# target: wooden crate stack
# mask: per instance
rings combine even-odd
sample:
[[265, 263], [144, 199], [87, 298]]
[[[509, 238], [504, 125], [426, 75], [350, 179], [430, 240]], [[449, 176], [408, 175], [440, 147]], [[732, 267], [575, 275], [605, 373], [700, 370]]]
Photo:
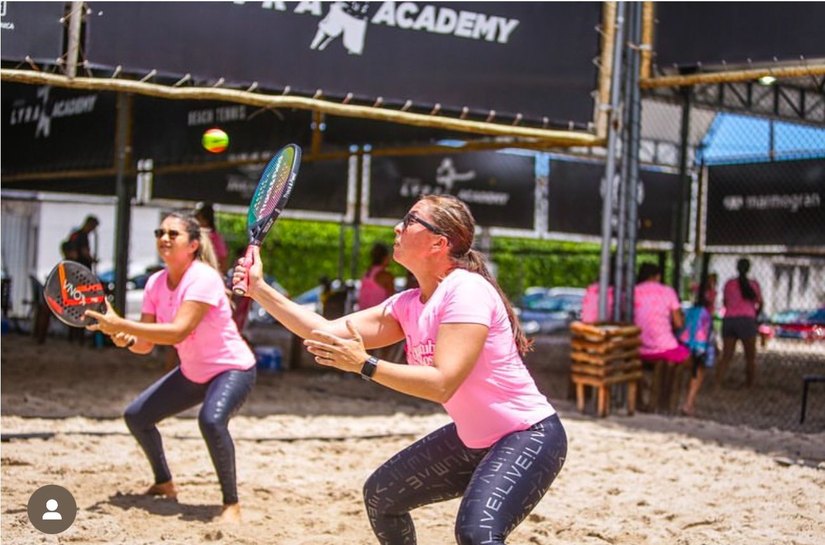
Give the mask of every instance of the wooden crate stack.
[[634, 413], [637, 393], [637, 384], [642, 378], [642, 364], [639, 358], [640, 330], [637, 326], [630, 324], [587, 324], [580, 322], [573, 322], [570, 327], [572, 336], [571, 343], [571, 381], [575, 387], [577, 406], [580, 412], [584, 412], [586, 387], [595, 388], [597, 397], [597, 416], [608, 416], [610, 409], [611, 390], [614, 385], [627, 384], [627, 412], [629, 416]]

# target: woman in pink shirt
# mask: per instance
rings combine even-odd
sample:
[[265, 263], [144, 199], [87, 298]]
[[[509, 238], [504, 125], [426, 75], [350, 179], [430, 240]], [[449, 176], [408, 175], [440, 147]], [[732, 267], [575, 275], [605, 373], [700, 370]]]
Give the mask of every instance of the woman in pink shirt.
[[[259, 251], [248, 273], [250, 296], [289, 329], [301, 337], [319, 364], [358, 374], [391, 389], [441, 404], [454, 421], [392, 456], [369, 477], [363, 489], [367, 515], [380, 544], [416, 544], [415, 530], [409, 511], [423, 505], [463, 497], [454, 530], [459, 544], [501, 543], [543, 497], [563, 465], [567, 448], [566, 434], [555, 410], [538, 390], [521, 357], [530, 347], [506, 298], [484, 264], [483, 256], [472, 248], [475, 224], [468, 207], [454, 196], [442, 195], [423, 197], [395, 228], [394, 259], [414, 274], [420, 286], [395, 295], [382, 304], [330, 321], [305, 309], [277, 293], [263, 282]], [[375, 359], [366, 350], [390, 345], [405, 339], [408, 365]], [[248, 276], [244, 266], [235, 268], [236, 281]]]
[[370, 267], [361, 279], [361, 283], [358, 300], [358, 305], [359, 309], [365, 309], [379, 304], [394, 294], [394, 280], [392, 275], [387, 269], [390, 256], [389, 250], [386, 245], [379, 243], [375, 243], [371, 250], [371, 263]]
[[[644, 263], [639, 266], [638, 282], [634, 289], [634, 322], [641, 330], [640, 358], [647, 362], [664, 361], [671, 365], [690, 364], [690, 350], [676, 338], [675, 332], [684, 327], [684, 317], [678, 296], [675, 290], [661, 282], [661, 270], [656, 264]], [[693, 414], [696, 396], [702, 382], [703, 374], [693, 373], [688, 388], [688, 395], [680, 410], [682, 414], [689, 416]]]
[[740, 258], [737, 263], [738, 276], [727, 281], [723, 290], [723, 303], [725, 310], [722, 325], [722, 334], [723, 340], [722, 355], [719, 361], [715, 376], [715, 382], [717, 386], [721, 385], [725, 378], [728, 366], [734, 353], [737, 340], [741, 340], [744, 351], [746, 363], [746, 387], [751, 387], [755, 380], [755, 364], [757, 329], [757, 318], [763, 303], [760, 286], [755, 280], [748, 279], [747, 275], [750, 269], [750, 261], [745, 258]]
[[127, 408], [124, 415], [127, 425], [147, 455], [156, 481], [145, 494], [176, 498], [177, 491], [167, 464], [160, 436], [156, 424], [162, 420], [202, 403], [198, 421], [220, 481], [223, 497], [222, 522], [238, 522], [240, 518], [235, 469], [234, 445], [228, 430], [229, 419], [238, 411], [253, 388], [256, 376], [254, 355], [241, 337], [234, 322], [221, 275], [212, 267], [201, 261], [201, 249], [209, 244], [201, 238], [200, 226], [194, 218], [173, 213], [166, 217], [155, 232], [158, 252], [166, 267], [150, 277], [145, 287], [141, 321], [137, 322], [121, 318], [109, 307], [105, 315], [89, 311], [88, 315], [98, 321], [88, 329], [109, 334], [117, 346], [126, 347], [137, 354], [149, 354], [155, 345], [175, 345], [181, 364], [141, 393]]

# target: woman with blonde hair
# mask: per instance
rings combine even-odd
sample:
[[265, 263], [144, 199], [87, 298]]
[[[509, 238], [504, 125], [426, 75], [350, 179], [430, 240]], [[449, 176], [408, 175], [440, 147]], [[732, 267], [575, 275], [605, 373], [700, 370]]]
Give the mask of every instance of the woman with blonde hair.
[[115, 344], [139, 354], [149, 354], [155, 345], [175, 345], [181, 364], [143, 391], [127, 408], [124, 415], [128, 427], [146, 454], [154, 474], [155, 482], [145, 493], [175, 499], [178, 492], [167, 464], [157, 422], [202, 403], [198, 422], [220, 481], [223, 498], [222, 522], [240, 521], [240, 507], [238, 502], [234, 445], [228, 430], [229, 419], [239, 410], [254, 386], [256, 376], [254, 355], [241, 337], [233, 320], [222, 277], [214, 267], [202, 261], [205, 244], [198, 222], [194, 218], [174, 213], [167, 215], [155, 232], [158, 252], [166, 267], [150, 277], [146, 284], [140, 322], [120, 318], [109, 305], [105, 315], [87, 310], [87, 315], [98, 322], [87, 327], [111, 336]]

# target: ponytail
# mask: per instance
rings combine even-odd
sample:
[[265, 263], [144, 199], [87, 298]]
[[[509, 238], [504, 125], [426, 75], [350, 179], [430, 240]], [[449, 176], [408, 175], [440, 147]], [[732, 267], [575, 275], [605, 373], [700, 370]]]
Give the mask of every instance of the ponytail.
[[223, 271], [220, 271], [217, 256], [209, 235], [211, 229], [205, 228], [199, 228], [200, 235], [199, 239], [200, 243], [197, 256], [200, 260], [218, 271], [219, 273], [223, 274]]
[[747, 277], [750, 267], [749, 259], [743, 258], [737, 262], [738, 282], [742, 297], [751, 301], [756, 301], [757, 296]]
[[738, 277], [738, 282], [740, 290], [742, 297], [751, 301], [755, 301], [757, 297], [755, 292], [750, 282], [745, 274], [740, 273]]
[[494, 278], [487, 269], [483, 255], [479, 252], [472, 249], [474, 234], [475, 221], [469, 208], [465, 203], [453, 195], [426, 195], [419, 200], [427, 203], [434, 223], [448, 240], [451, 248], [450, 257], [455, 266], [479, 274], [495, 288], [505, 307], [510, 322], [515, 344], [520, 355], [525, 355], [532, 347], [532, 341], [526, 337], [508, 299]]
[[519, 353], [522, 357], [533, 348], [533, 341], [527, 338], [522, 329], [508, 298], [504, 293], [496, 280], [487, 268], [483, 254], [477, 250], [469, 249], [463, 256], [452, 256], [455, 262], [458, 267], [480, 275], [494, 287], [499, 295], [505, 307], [511, 327], [515, 343]]

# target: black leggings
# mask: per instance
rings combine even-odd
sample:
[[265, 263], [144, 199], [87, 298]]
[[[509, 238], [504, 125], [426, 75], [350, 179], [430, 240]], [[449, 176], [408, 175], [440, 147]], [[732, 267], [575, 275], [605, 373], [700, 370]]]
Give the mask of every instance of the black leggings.
[[509, 434], [490, 447], [483, 449], [469, 449], [459, 440], [454, 424], [449, 424], [414, 443], [386, 462], [371, 475], [364, 486], [364, 496], [368, 518], [381, 545], [414, 545], [416, 541], [415, 529], [409, 511], [421, 506], [462, 496], [455, 527], [456, 542], [460, 545], [505, 543], [505, 538], [538, 504], [563, 466], [567, 450], [566, 433], [557, 415], [553, 415], [526, 430]]
[[241, 407], [254, 386], [257, 371], [254, 366], [248, 370], [226, 371], [203, 384], [193, 382], [184, 377], [179, 368], [170, 372], [141, 393], [127, 408], [124, 414], [127, 426], [145, 452], [153, 471], [156, 484], [169, 481], [172, 477], [165, 458], [161, 437], [156, 426], [158, 422], [203, 402], [198, 418], [200, 430], [207, 444], [210, 455], [221, 485], [224, 505], [238, 502], [235, 466], [234, 444], [228, 432], [228, 421]]

